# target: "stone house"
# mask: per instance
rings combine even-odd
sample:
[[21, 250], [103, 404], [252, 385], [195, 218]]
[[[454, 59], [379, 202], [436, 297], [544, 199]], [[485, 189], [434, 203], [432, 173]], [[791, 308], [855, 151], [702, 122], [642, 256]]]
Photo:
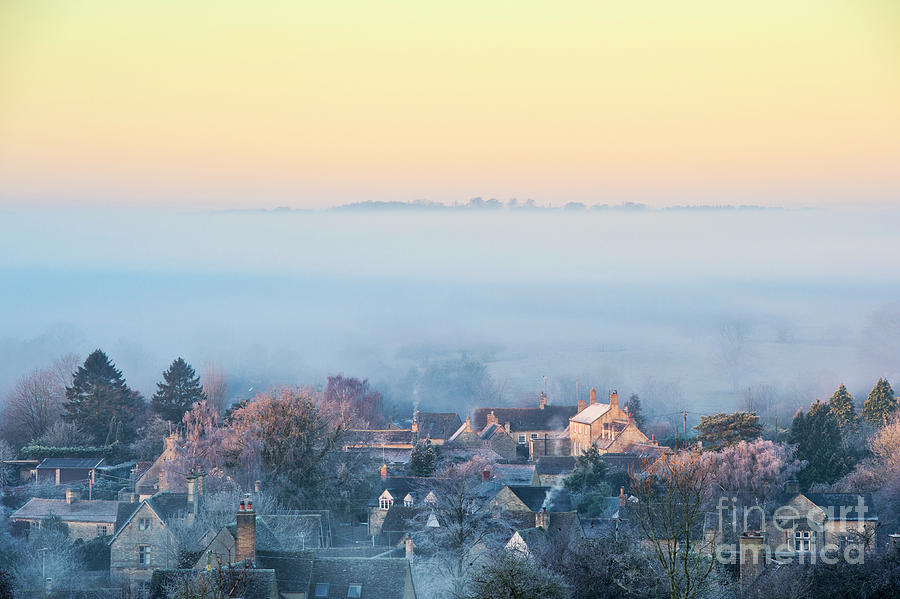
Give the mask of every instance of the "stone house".
[[561, 432], [567, 427], [569, 419], [576, 414], [578, 410], [576, 406], [563, 406], [549, 405], [545, 394], [541, 393], [539, 397], [538, 406], [531, 408], [513, 408], [499, 407], [475, 408], [470, 426], [476, 430], [483, 431], [489, 424], [498, 424], [506, 430], [517, 444], [522, 446], [527, 447], [530, 441], [555, 432]]
[[187, 479], [188, 493], [160, 492], [139, 502], [134, 510], [119, 524], [110, 542], [110, 577], [115, 582], [147, 583], [155, 569], [176, 568], [181, 547], [178, 531], [179, 523], [188, 522], [198, 513], [203, 493], [203, 475], [196, 477], [189, 475]]
[[460, 426], [459, 416], [455, 413], [436, 413], [415, 411], [410, 428], [400, 428], [389, 424], [386, 429], [357, 429], [350, 432], [343, 446], [344, 451], [364, 452], [381, 457], [388, 463], [408, 463], [414, 445], [420, 442], [426, 442], [436, 446], [443, 445], [446, 441]]
[[157, 459], [147, 468], [136, 469], [135, 490], [140, 501], [144, 500], [159, 492], [187, 493], [187, 480], [183, 463], [182, 450], [178, 434], [173, 434], [165, 438], [163, 451]]
[[461, 450], [468, 450], [474, 452], [482, 450], [490, 450], [502, 459], [509, 460], [516, 459], [518, 452], [518, 446], [508, 430], [493, 421], [481, 430], [476, 430], [472, 425], [471, 419], [467, 417], [465, 423], [444, 443], [448, 451]]
[[616, 391], [610, 392], [608, 404], [598, 403], [595, 389], [590, 390], [590, 403], [569, 418], [569, 435], [571, 443], [571, 455], [578, 456], [594, 444], [601, 453], [618, 452], [627, 452], [635, 443], [651, 443], [650, 439], [638, 429], [628, 412], [620, 408]]
[[386, 476], [386, 469], [383, 469], [384, 475], [378, 488], [380, 490], [378, 496], [369, 502], [368, 533], [370, 537], [379, 537], [382, 525], [390, 509], [395, 505], [402, 506], [407, 508], [422, 507], [435, 500], [434, 492], [430, 487], [443, 479], [425, 477]]
[[537, 512], [545, 509], [549, 511], [562, 512], [571, 511], [569, 492], [562, 488], [532, 486], [504, 485], [497, 490], [488, 493], [491, 505], [495, 506], [506, 512]]
[[542, 552], [551, 552], [557, 555], [584, 536], [581, 523], [577, 512], [553, 512], [542, 510], [533, 514], [533, 526], [517, 529], [506, 544], [506, 549], [530, 557]]
[[571, 456], [546, 456], [538, 459], [535, 465], [534, 474], [533, 485], [538, 486], [551, 486], [563, 484], [565, 478], [571, 474], [575, 466], [575, 457]]
[[35, 468], [36, 482], [52, 482], [56, 485], [71, 484], [95, 484], [97, 470], [104, 462], [104, 458], [44, 458]]
[[15, 525], [29, 528], [39, 527], [44, 519], [54, 516], [58, 517], [68, 526], [70, 539], [87, 541], [94, 538], [113, 534], [119, 509], [119, 502], [106, 500], [81, 500], [77, 490], [66, 489], [66, 499], [52, 499], [32, 498], [10, 516], [10, 520]]

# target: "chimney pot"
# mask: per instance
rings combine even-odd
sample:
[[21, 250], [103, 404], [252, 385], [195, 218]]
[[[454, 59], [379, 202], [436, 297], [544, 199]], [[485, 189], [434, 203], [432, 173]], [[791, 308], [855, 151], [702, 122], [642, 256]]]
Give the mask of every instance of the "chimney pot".
[[252, 502], [248, 500], [242, 500], [236, 518], [236, 538], [235, 543], [236, 561], [240, 562], [248, 560], [252, 563], [255, 562], [256, 552], [256, 515], [252, 507]]

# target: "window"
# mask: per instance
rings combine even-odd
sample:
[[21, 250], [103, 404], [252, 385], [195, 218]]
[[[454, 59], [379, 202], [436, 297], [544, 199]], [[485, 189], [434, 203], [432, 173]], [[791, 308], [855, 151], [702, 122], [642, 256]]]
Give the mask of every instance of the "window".
[[150, 545], [140, 545], [138, 548], [138, 563], [140, 567], [146, 567], [150, 565], [151, 547]]
[[347, 598], [350, 599], [350, 598], [357, 599], [361, 598], [361, 594], [362, 586], [361, 584], [351, 584], [348, 589]]
[[98, 525], [97, 528], [97, 536], [106, 536], [108, 533], [108, 529], [106, 525]]
[[814, 538], [810, 530], [797, 530], [794, 535], [795, 541], [794, 540], [795, 551], [811, 551], [811, 546], [814, 542]]
[[531, 440], [535, 440], [538, 439], [538, 434], [536, 433], [531, 433], [530, 436]]
[[518, 436], [518, 443], [523, 444], [526, 442], [526, 437], [524, 433], [519, 433]]
[[330, 585], [327, 583], [316, 583], [314, 593], [314, 598], [319, 598], [319, 599], [328, 597], [329, 587]]
[[139, 518], [139, 530], [149, 530], [151, 525], [151, 522], [150, 518]]
[[411, 494], [407, 494], [404, 498], [403, 503], [405, 507], [412, 507], [414, 504], [414, 499], [412, 495]]
[[384, 509], [385, 510], [389, 509], [392, 505], [393, 504], [393, 500], [391, 499], [382, 497], [381, 499], [380, 497], [380, 509]]

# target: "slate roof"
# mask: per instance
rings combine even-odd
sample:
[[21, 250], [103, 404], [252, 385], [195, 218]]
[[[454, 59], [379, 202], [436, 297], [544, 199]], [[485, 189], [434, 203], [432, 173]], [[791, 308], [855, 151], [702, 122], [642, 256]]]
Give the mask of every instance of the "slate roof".
[[575, 458], [571, 456], [546, 456], [538, 459], [535, 468], [538, 474], [543, 474], [552, 475], [563, 474], [572, 472], [575, 466]]
[[11, 515], [10, 519], [42, 519], [54, 515], [58, 516], [65, 521], [82, 522], [116, 522], [119, 505], [119, 501], [103, 500], [80, 500], [70, 503], [63, 499], [52, 499], [32, 498]]
[[489, 467], [491, 474], [491, 479], [507, 484], [516, 485], [528, 485], [532, 484], [535, 468], [532, 464], [494, 464]]
[[861, 498], [866, 510], [862, 520], [879, 520], [874, 507], [871, 494], [867, 493], [804, 493], [803, 495], [817, 506], [825, 510], [830, 520], [840, 520], [842, 507], [844, 511], [844, 517], [848, 520], [856, 520], [860, 517], [856, 509]]
[[36, 468], [39, 469], [93, 469], [98, 467], [104, 462], [104, 458], [44, 458]]
[[285, 552], [270, 552], [258, 550], [256, 556], [256, 567], [262, 569], [274, 570], [279, 593], [306, 593], [309, 586], [313, 563], [312, 553], [306, 552], [289, 553]]
[[379, 447], [383, 445], [408, 445], [412, 446], [414, 443], [415, 433], [408, 429], [397, 430], [389, 429], [360, 429], [350, 431], [345, 442], [346, 446], [355, 447]]
[[433, 484], [438, 484], [442, 479], [431, 477], [417, 477], [395, 476], [380, 481], [377, 490], [373, 503], [377, 504], [378, 497], [386, 490], [393, 496], [395, 501], [401, 502], [406, 495], [411, 493], [416, 497], [427, 495], [428, 487]]
[[[539, 511], [544, 505], [545, 500], [550, 495], [550, 504], [546, 506], [549, 511], [565, 512], [571, 510], [569, 492], [564, 489], [555, 489], [551, 487], [528, 486], [516, 485], [507, 485], [511, 492], [518, 498], [533, 512]], [[555, 491], [551, 496], [551, 490]]]
[[186, 513], [188, 508], [187, 498], [187, 494], [162, 492], [155, 495], [145, 500], [163, 521], [167, 524], [174, 519], [180, 517]]
[[410, 562], [403, 558], [318, 558], [313, 563], [308, 595], [309, 599], [316, 599], [315, 588], [318, 583], [328, 583], [328, 599], [347, 599], [349, 586], [355, 584], [361, 585], [361, 599], [403, 599], [407, 581], [411, 579]]
[[121, 528], [141, 505], [139, 502], [120, 502], [118, 507], [114, 530], [115, 533], [121, 529]]
[[421, 513], [423, 508], [410, 507], [406, 507], [402, 505], [394, 504], [388, 511], [382, 524], [381, 529], [388, 532], [407, 532], [413, 529], [413, 520]]
[[462, 422], [457, 413], [416, 412], [416, 419], [419, 438], [444, 439], [448, 438], [461, 426]]
[[[259, 550], [274, 552], [308, 550], [322, 547], [325, 542], [321, 519], [318, 515], [256, 515], [256, 543]], [[236, 523], [232, 522], [226, 526], [233, 538], [237, 538], [236, 529]]]
[[544, 409], [536, 408], [476, 408], [473, 415], [472, 422], [473, 429], [481, 430], [486, 427], [488, 414], [492, 411], [502, 427], [508, 422], [512, 431], [548, 431], [564, 429], [568, 425], [568, 421], [577, 411], [577, 406], [559, 406], [547, 405]]

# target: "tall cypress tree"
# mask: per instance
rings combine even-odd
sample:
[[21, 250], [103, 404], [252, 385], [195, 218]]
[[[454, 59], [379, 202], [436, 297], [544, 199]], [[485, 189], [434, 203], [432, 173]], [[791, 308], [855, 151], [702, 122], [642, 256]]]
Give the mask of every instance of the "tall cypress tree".
[[628, 401], [627, 408], [631, 415], [636, 425], [639, 429], [643, 429], [646, 422], [642, 410], [641, 402], [637, 393], [632, 393]]
[[875, 386], [869, 394], [864, 404], [861, 416], [863, 420], [872, 425], [877, 427], [884, 426], [897, 410], [898, 406], [893, 390], [886, 379], [880, 378]]
[[828, 405], [817, 400], [810, 407], [808, 414], [804, 415], [802, 410], [797, 413], [792, 424], [791, 433], [789, 442], [797, 446], [796, 458], [807, 462], [806, 467], [798, 473], [798, 479], [805, 490], [815, 483], [831, 484], [851, 470], [853, 461], [843, 448], [841, 433], [837, 420], [830, 410]]
[[97, 445], [117, 440], [129, 441], [133, 438], [135, 422], [143, 407], [140, 395], [127, 386], [121, 372], [115, 366], [104, 352], [98, 349], [88, 356], [84, 363], [75, 373], [71, 387], [66, 387], [66, 398], [64, 419], [77, 425], [87, 435], [86, 442]]
[[163, 381], [156, 384], [158, 388], [151, 401], [152, 409], [161, 417], [172, 422], [179, 422], [185, 413], [195, 403], [206, 399], [200, 381], [193, 368], [179, 356], [163, 374]]
[[854, 432], [857, 424], [857, 415], [855, 410], [853, 397], [849, 394], [843, 382], [829, 399], [828, 406], [831, 413], [836, 420], [841, 430], [844, 437]]

